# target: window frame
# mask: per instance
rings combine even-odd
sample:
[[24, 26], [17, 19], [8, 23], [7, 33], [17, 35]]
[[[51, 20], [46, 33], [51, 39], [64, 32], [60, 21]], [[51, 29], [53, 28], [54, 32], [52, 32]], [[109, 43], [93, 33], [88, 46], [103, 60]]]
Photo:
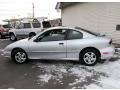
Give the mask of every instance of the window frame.
[[[34, 41], [37, 42], [49, 42], [62, 41], [67, 40], [67, 36], [68, 30], [66, 29], [51, 29], [53, 30], [49, 30], [39, 35]], [[66, 30], [65, 35], [63, 40], [56, 40], [54, 41], [55, 40], [51, 41], [40, 41], [38, 38], [48, 32], [51, 32], [55, 30]]]

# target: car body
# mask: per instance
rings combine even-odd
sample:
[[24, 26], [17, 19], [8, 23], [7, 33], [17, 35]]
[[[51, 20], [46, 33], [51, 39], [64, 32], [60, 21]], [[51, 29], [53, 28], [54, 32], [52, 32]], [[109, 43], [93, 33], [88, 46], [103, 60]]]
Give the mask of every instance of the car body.
[[7, 24], [5, 25], [1, 25], [0, 28], [0, 39], [4, 37], [7, 37], [9, 32], [9, 30], [13, 27], [9, 27], [11, 26]]
[[[64, 60], [70, 60], [81, 61], [81, 59], [83, 63], [87, 65], [95, 65], [98, 61], [98, 59], [109, 59], [113, 56], [114, 52], [115, 52], [114, 47], [112, 44], [112, 40], [109, 38], [105, 37], [89, 32], [89, 31], [76, 28], [66, 27], [52, 27], [54, 28], [50, 28], [38, 34], [30, 39], [24, 39], [11, 44], [6, 47], [3, 51], [3, 55], [7, 57], [11, 57], [12, 59], [18, 63], [22, 63], [25, 62], [24, 60], [20, 62], [15, 60], [15, 54], [17, 59], [19, 59], [23, 55], [19, 56], [20, 52], [23, 52], [24, 54], [24, 58], [29, 59], [41, 59]], [[86, 61], [89, 62], [90, 60], [90, 63], [87, 63], [82, 59], [88, 60]], [[91, 63], [90, 58], [93, 62], [95, 59], [95, 63]], [[17, 56], [16, 53], [17, 53], [18, 53]], [[19, 50], [19, 53], [18, 52]]]
[[19, 39], [23, 38], [22, 39], [30, 36], [34, 36], [42, 31], [42, 30], [47, 28], [50, 27], [50, 22], [46, 21], [43, 21], [39, 22], [20, 22], [17, 26], [16, 24], [15, 28], [11, 29], [9, 32], [9, 36], [11, 41], [15, 41], [15, 40]]

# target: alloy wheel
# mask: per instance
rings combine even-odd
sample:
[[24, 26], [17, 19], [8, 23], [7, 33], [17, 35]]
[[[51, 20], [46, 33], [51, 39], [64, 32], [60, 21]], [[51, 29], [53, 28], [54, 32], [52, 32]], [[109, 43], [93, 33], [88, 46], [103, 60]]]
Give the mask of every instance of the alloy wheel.
[[13, 35], [11, 35], [10, 38], [13, 42], [15, 40], [15, 36]]
[[23, 52], [18, 52], [15, 54], [15, 58], [16, 62], [21, 63], [25, 62], [27, 58], [26, 54]]
[[96, 62], [97, 58], [96, 59], [96, 54], [92, 52], [87, 52], [86, 54], [85, 52], [83, 59], [86, 64], [92, 64]]

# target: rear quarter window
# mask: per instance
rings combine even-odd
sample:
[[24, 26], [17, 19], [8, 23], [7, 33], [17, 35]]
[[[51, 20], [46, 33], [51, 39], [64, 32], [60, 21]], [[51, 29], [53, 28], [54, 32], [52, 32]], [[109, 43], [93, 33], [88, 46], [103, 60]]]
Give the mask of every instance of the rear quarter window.
[[82, 33], [79, 31], [74, 30], [70, 30], [68, 34], [68, 40], [76, 39], [80, 39], [83, 38], [83, 33]]
[[41, 26], [41, 24], [39, 23], [32, 23], [34, 29], [35, 28], [40, 28]]

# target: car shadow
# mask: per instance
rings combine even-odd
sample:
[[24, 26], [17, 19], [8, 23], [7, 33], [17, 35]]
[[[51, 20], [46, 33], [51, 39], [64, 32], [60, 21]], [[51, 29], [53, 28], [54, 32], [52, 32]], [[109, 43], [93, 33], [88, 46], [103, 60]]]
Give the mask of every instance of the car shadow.
[[37, 62], [49, 64], [59, 64], [57, 63], [64, 64], [69, 64], [67, 63], [71, 64], [75, 65], [73, 64], [78, 64], [82, 65], [79, 61], [75, 61], [69, 60], [65, 61], [67, 60], [50, 60], [38, 59], [33, 60], [35, 59], [29, 60], [31, 62]]

